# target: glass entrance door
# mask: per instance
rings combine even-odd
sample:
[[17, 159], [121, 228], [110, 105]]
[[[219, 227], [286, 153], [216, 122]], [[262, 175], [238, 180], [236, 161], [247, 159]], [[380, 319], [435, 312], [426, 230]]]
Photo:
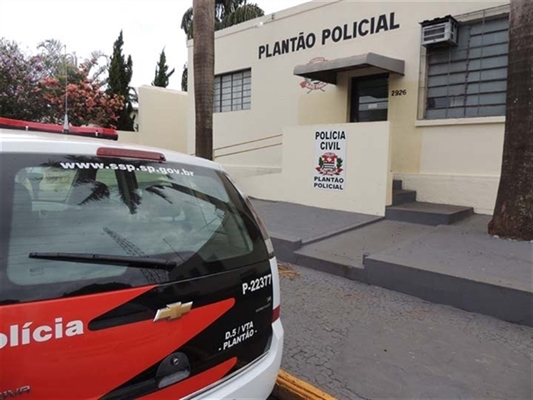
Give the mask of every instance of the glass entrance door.
[[350, 122], [363, 122], [384, 121], [388, 120], [388, 73], [381, 75], [375, 75], [367, 77], [352, 78]]

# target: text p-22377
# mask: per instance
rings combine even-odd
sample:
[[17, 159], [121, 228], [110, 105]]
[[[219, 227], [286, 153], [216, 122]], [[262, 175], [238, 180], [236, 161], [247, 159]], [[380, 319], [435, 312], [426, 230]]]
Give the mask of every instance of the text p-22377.
[[269, 274], [262, 277], [254, 279], [249, 282], [243, 282], [242, 285], [242, 289], [243, 295], [245, 295], [250, 292], [254, 292], [258, 290], [262, 289], [272, 284], [272, 276], [273, 275]]

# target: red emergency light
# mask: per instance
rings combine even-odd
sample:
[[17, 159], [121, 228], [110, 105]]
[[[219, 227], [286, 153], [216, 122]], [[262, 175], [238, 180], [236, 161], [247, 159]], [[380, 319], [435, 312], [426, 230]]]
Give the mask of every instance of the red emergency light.
[[91, 137], [112, 140], [118, 140], [118, 133], [113, 129], [97, 127], [79, 127], [69, 126], [69, 132], [63, 132], [63, 128], [61, 125], [41, 123], [32, 122], [0, 117], [0, 128], [24, 130], [27, 131], [34, 131], [50, 133], [55, 133], [87, 137]]

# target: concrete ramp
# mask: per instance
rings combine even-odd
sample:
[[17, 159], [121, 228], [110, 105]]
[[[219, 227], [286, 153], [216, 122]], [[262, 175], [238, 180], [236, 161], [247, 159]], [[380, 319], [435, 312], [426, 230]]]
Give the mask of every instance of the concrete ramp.
[[431, 226], [427, 224], [385, 220], [375, 216], [316, 208], [287, 203], [253, 200], [271, 235], [277, 259], [415, 296], [433, 302], [449, 305], [466, 310], [492, 316], [506, 321], [533, 326], [533, 243], [509, 241], [489, 236], [486, 232], [490, 217], [475, 215], [449, 225]]
[[377, 253], [430, 232], [433, 228], [428, 226], [394, 221], [382, 220], [361, 229], [356, 229], [327, 239], [309, 244], [295, 251], [296, 259], [294, 263], [362, 282], [368, 281], [363, 263], [365, 256]]
[[294, 262], [295, 258], [293, 252], [302, 246], [329, 238], [368, 225], [384, 218], [377, 216], [318, 208], [283, 202], [277, 202], [253, 199], [254, 206], [265, 223], [272, 238], [276, 253], [279, 259], [289, 262]]

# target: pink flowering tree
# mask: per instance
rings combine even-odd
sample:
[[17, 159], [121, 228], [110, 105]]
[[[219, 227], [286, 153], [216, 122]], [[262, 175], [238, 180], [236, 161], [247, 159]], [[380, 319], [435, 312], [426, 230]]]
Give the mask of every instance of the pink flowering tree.
[[[79, 65], [74, 58], [63, 57], [55, 58], [43, 52], [36, 56], [26, 55], [16, 43], [0, 39], [0, 116], [10, 118], [41, 122], [62, 124], [65, 111], [65, 91], [67, 95], [69, 122], [73, 125], [78, 126], [91, 124], [106, 127], [113, 127], [118, 118], [118, 113], [124, 108], [124, 101], [120, 96], [107, 94], [102, 88], [101, 80], [89, 78], [89, 73], [96, 63], [94, 56]], [[52, 65], [55, 59], [58, 65]], [[66, 80], [68, 76], [68, 85]]]
[[39, 121], [43, 114], [44, 109], [42, 93], [42, 87], [38, 84], [44, 77], [43, 67], [40, 57], [36, 56], [26, 56], [16, 43], [0, 39], [0, 116], [8, 118], [14, 118], [35, 121]]
[[[107, 94], [101, 87], [100, 83], [88, 77], [89, 65], [86, 63], [81, 65], [74, 75], [69, 77], [67, 88], [68, 110], [69, 122], [73, 125], [78, 126], [92, 124], [99, 126], [105, 126], [114, 127], [118, 118], [119, 112], [124, 108], [124, 100], [120, 96]], [[44, 102], [47, 106], [46, 122], [62, 124], [65, 111], [65, 77], [49, 77], [42, 80], [40, 83], [42, 90]]]

